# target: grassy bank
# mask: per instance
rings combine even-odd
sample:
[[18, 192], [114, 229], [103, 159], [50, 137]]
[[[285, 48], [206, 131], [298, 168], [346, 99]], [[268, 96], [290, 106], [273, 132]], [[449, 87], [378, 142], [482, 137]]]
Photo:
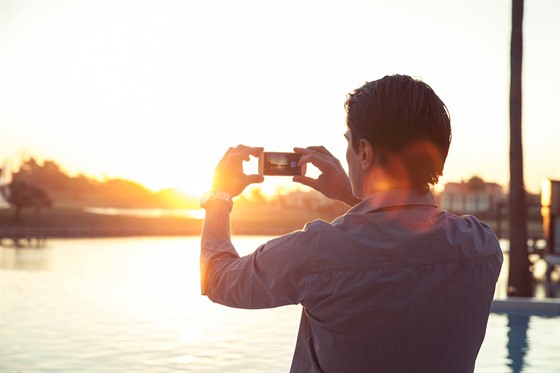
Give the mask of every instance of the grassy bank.
[[[47, 237], [101, 237], [124, 236], [183, 235], [200, 235], [203, 220], [177, 216], [143, 217], [120, 215], [104, 215], [87, 212], [80, 208], [66, 208], [56, 207], [44, 210], [39, 215], [32, 210], [24, 210], [19, 220], [14, 219], [14, 211], [10, 209], [0, 209], [0, 235], [6, 236], [29, 233], [29, 232]], [[239, 235], [279, 235], [300, 229], [308, 222], [317, 219], [329, 221], [344, 213], [344, 208], [332, 209], [328, 211], [320, 211], [308, 209], [283, 208], [266, 206], [247, 208], [237, 208], [233, 211], [231, 220], [232, 232]], [[530, 221], [528, 225], [529, 238], [542, 238], [542, 221]], [[484, 220], [502, 237], [507, 238], [507, 219], [499, 223], [495, 220]]]
[[[175, 216], [143, 217], [124, 215], [104, 215], [87, 212], [80, 208], [56, 208], [46, 209], [37, 214], [32, 210], [24, 210], [19, 219], [14, 219], [14, 211], [10, 209], [0, 209], [0, 236], [5, 236], [32, 234], [47, 237], [102, 237], [125, 236], [176, 235], [200, 235], [202, 227], [202, 220], [191, 218]], [[306, 222], [319, 218], [331, 220], [340, 214], [334, 211], [330, 213], [302, 210], [274, 208], [265, 206], [249, 209], [235, 209], [232, 214], [232, 230], [233, 234], [256, 235], [280, 235], [303, 227]]]
[[2, 236], [13, 234], [24, 234], [29, 232], [47, 237], [99, 237], [122, 236], [171, 235], [195, 235], [200, 234], [202, 224], [201, 220], [177, 217], [165, 217], [149, 218], [119, 215], [105, 215], [89, 213], [77, 208], [52, 208], [44, 210], [39, 215], [32, 211], [24, 211], [19, 219], [14, 219], [13, 211], [9, 209], [0, 209], [0, 232]]

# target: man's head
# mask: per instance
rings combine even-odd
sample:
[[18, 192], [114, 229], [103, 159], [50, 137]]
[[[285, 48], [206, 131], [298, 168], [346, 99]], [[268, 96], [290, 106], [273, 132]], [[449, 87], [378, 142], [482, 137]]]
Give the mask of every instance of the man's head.
[[443, 171], [443, 166], [448, 153], [451, 137], [450, 117], [446, 106], [428, 85], [409, 76], [393, 75], [365, 84], [348, 95], [345, 105], [347, 113], [347, 124], [349, 131], [349, 140], [354, 151], [358, 153], [361, 146], [368, 145], [373, 154], [373, 163], [380, 168], [393, 180], [402, 185], [408, 185], [420, 191], [427, 191], [430, 184], [436, 184]]

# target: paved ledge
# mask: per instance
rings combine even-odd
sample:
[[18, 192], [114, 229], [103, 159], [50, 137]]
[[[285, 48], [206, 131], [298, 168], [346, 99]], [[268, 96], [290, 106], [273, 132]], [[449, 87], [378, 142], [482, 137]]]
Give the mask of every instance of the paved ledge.
[[492, 302], [491, 311], [493, 313], [506, 313], [512, 315], [539, 316], [560, 317], [560, 299], [539, 299], [515, 297], [516, 298], [496, 299]]

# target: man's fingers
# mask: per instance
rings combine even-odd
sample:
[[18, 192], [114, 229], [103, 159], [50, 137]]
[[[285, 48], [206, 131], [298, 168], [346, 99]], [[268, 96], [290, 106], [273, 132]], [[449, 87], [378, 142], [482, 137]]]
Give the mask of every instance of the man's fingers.
[[233, 160], [238, 161], [250, 161], [250, 155], [256, 157], [263, 151], [263, 147], [250, 147], [243, 145], [239, 145], [235, 147], [230, 147], [226, 152], [223, 157], [219, 162], [218, 167], [222, 167], [225, 163], [229, 163]]
[[217, 166], [218, 168], [222, 166], [224, 162], [228, 159], [229, 155], [234, 151], [235, 151], [235, 148], [231, 147], [229, 147], [220, 160]]
[[229, 156], [239, 159], [247, 161], [249, 160], [249, 156], [258, 156], [263, 151], [263, 147], [250, 147], [242, 145], [238, 145], [231, 153]]
[[233, 147], [229, 147], [222, 158], [223, 158], [227, 156], [236, 149]]
[[303, 176], [294, 176], [292, 180], [295, 182], [297, 182], [310, 187], [316, 190], [317, 180], [309, 177]]
[[330, 166], [332, 167], [333, 163], [336, 159], [322, 154], [316, 153], [311, 153], [303, 156], [300, 160], [299, 165], [310, 163], [312, 164], [320, 170], [323, 171]]
[[338, 163], [338, 161], [325, 147], [321, 146], [312, 146], [305, 148], [294, 148], [295, 152], [302, 155], [302, 157], [297, 165], [301, 166], [306, 163], [311, 163], [315, 166], [321, 170], [330, 165], [331, 166]]
[[308, 154], [314, 153], [318, 153], [326, 156], [333, 157], [333, 155], [323, 146], [308, 146], [310, 147], [302, 148], [297, 148], [299, 147], [294, 148], [294, 152], [305, 155]]
[[319, 153], [330, 157], [334, 157], [333, 156], [324, 146], [309, 146], [308, 149]]

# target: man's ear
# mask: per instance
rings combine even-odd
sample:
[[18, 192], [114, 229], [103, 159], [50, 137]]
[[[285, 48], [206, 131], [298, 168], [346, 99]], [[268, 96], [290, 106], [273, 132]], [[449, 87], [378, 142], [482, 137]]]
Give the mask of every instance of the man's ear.
[[361, 163], [361, 166], [363, 170], [369, 169], [376, 161], [373, 146], [368, 140], [364, 139], [360, 139], [358, 145], [359, 154]]

